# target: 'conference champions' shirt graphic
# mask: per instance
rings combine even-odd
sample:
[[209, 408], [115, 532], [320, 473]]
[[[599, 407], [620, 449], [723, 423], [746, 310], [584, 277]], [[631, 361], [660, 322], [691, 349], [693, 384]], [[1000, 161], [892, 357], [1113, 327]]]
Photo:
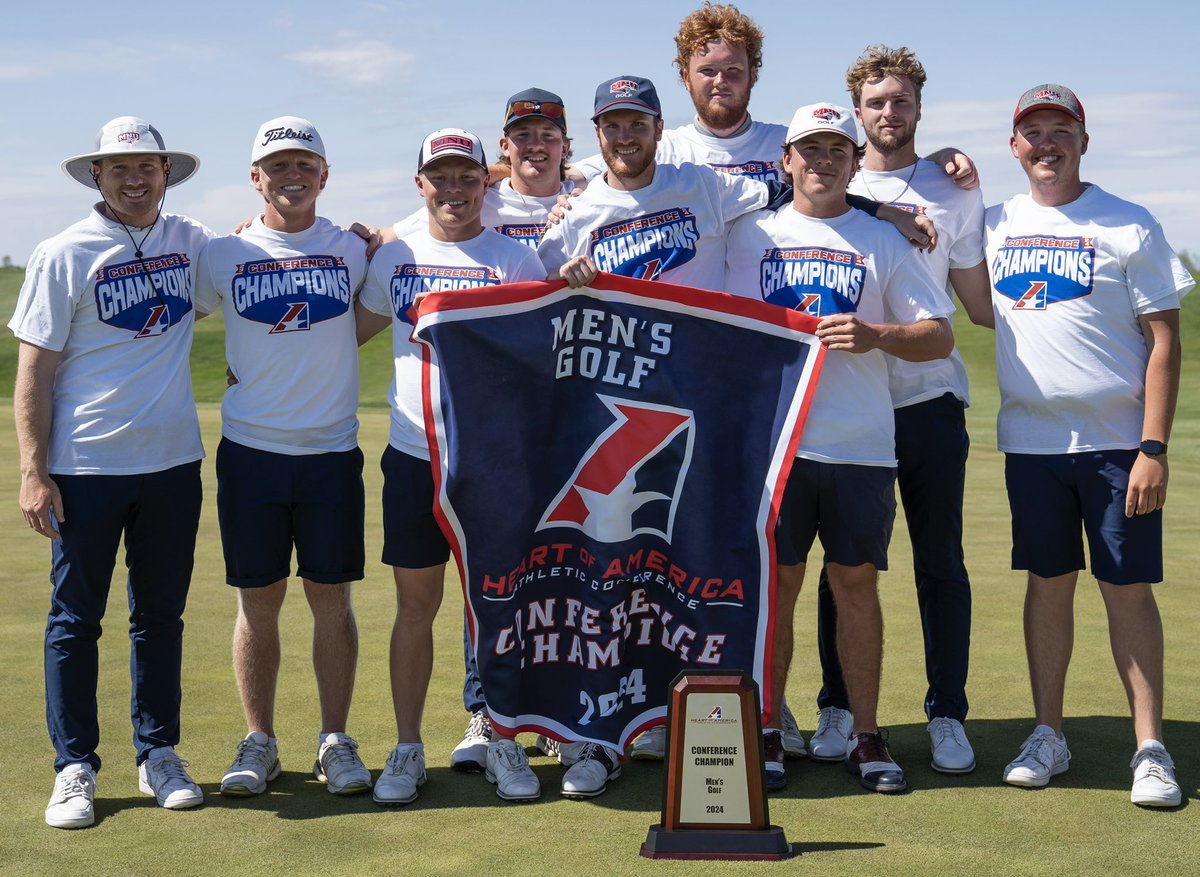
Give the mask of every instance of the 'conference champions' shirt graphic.
[[425, 292], [455, 291], [497, 285], [501, 282], [498, 273], [491, 267], [415, 264], [396, 265], [389, 285], [389, 289], [393, 310], [400, 320], [410, 323], [408, 311], [416, 295]]
[[493, 226], [494, 230], [506, 237], [511, 238], [527, 246], [536, 252], [544, 232], [545, 222], [533, 224], [504, 224]]
[[589, 253], [600, 271], [638, 279], [656, 280], [661, 273], [689, 262], [695, 257], [700, 234], [692, 211], [686, 208], [673, 208], [601, 226], [590, 232]]
[[1051, 304], [1073, 300], [1091, 294], [1094, 282], [1095, 246], [1092, 237], [1065, 237], [1031, 235], [1018, 237], [1007, 237], [996, 253], [992, 266], [993, 283], [998, 293], [1014, 302], [1012, 310], [1044, 310]]
[[764, 301], [818, 317], [839, 313], [857, 313], [863, 290], [866, 273], [866, 263], [863, 256], [852, 252], [816, 247], [768, 248], [761, 263], [760, 290]]
[[776, 161], [766, 161], [752, 160], [737, 164], [731, 164], [713, 163], [708, 165], [714, 170], [720, 173], [742, 176], [765, 182], [780, 180]]
[[230, 286], [231, 299], [238, 316], [270, 326], [269, 334], [297, 331], [308, 331], [312, 325], [346, 314], [351, 304], [353, 291], [348, 268], [342, 256], [316, 255], [294, 258], [254, 260], [237, 265]]
[[193, 308], [193, 284], [190, 259], [185, 253], [169, 253], [163, 255], [105, 266], [98, 270], [94, 294], [99, 319], [108, 325], [134, 332], [136, 338], [162, 335], [172, 326], [178, 324]]

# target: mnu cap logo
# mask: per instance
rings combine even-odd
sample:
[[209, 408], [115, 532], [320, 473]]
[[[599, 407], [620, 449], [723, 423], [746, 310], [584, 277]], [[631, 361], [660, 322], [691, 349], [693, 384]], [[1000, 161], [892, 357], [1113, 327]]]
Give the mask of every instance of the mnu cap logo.
[[138, 131], [127, 131], [119, 134], [116, 139], [121, 143], [133, 143], [138, 141], [142, 138]]
[[626, 97], [636, 92], [638, 88], [638, 84], [630, 80], [619, 80], [610, 84], [610, 93], [617, 96]]
[[446, 135], [432, 140], [429, 147], [430, 154], [434, 155], [447, 149], [459, 149], [468, 152], [472, 151], [474, 144], [470, 139], [456, 135]]
[[823, 106], [813, 110], [812, 117], [824, 121], [833, 121], [842, 119], [842, 114], [832, 107], [828, 106]]
[[1047, 100], [1060, 101], [1063, 99], [1061, 94], [1052, 90], [1040, 90], [1032, 96], [1032, 99], [1037, 100]]

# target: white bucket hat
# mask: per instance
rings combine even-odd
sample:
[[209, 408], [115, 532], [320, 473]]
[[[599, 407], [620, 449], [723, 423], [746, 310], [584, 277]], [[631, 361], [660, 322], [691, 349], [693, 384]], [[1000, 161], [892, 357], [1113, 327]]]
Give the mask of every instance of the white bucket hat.
[[145, 120], [131, 116], [122, 116], [107, 122], [97, 134], [95, 152], [66, 158], [60, 165], [66, 174], [89, 188], [98, 188], [92, 173], [92, 163], [104, 158], [119, 155], [134, 155], [145, 154], [160, 155], [169, 159], [171, 164], [167, 187], [173, 187], [185, 181], [195, 174], [199, 165], [199, 160], [194, 154], [167, 150], [159, 132]]

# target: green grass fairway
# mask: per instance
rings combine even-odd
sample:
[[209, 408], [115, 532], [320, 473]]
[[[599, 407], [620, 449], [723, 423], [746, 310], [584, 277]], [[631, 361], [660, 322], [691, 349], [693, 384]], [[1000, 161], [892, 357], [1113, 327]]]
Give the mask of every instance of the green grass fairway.
[[[505, 805], [480, 775], [453, 774], [447, 760], [467, 721], [461, 706], [461, 601], [457, 578], [451, 573], [436, 630], [437, 661], [424, 723], [430, 779], [417, 804], [390, 811], [375, 806], [368, 797], [336, 799], [310, 777], [318, 729], [309, 647], [311, 623], [302, 594], [292, 593], [283, 610], [284, 656], [276, 716], [284, 774], [258, 799], [224, 800], [215, 790], [245, 730], [229, 659], [235, 599], [223, 581], [211, 456], [204, 464], [206, 501], [186, 622], [182, 753], [209, 798], [204, 807], [188, 812], [164, 812], [138, 792], [128, 723], [129, 677], [122, 578], [114, 583], [101, 653], [101, 771], [95, 828], [74, 833], [47, 828], [42, 815], [54, 779], [44, 721], [41, 641], [48, 600], [49, 544], [26, 528], [17, 508], [18, 470], [10, 405], [0, 412], [0, 657], [8, 683], [0, 741], [4, 805], [0, 814], [0, 874], [7, 875], [376, 875], [682, 875], [753, 874], [866, 875], [1182, 875], [1198, 873], [1200, 750], [1200, 659], [1196, 643], [1200, 612], [1192, 576], [1200, 566], [1200, 366], [1189, 358], [1172, 446], [1166, 541], [1167, 581], [1158, 591], [1167, 645], [1166, 732], [1188, 800], [1173, 812], [1142, 811], [1129, 803], [1129, 763], [1134, 743], [1124, 694], [1112, 664], [1100, 596], [1085, 576], [1077, 595], [1075, 656], [1068, 682], [1066, 734], [1074, 757], [1070, 771], [1041, 791], [1004, 787], [999, 774], [1033, 726], [1021, 628], [1023, 577], [1009, 570], [1009, 519], [994, 431], [996, 395], [988, 334], [962, 325], [958, 335], [974, 380], [975, 405], [967, 413], [973, 441], [966, 508], [966, 551], [975, 596], [970, 731], [980, 767], [969, 777], [951, 778], [932, 772], [921, 704], [926, 684], [906, 531], [900, 517], [881, 590], [888, 629], [880, 719], [890, 729], [892, 752], [907, 772], [911, 792], [894, 798], [867, 793], [839, 766], [789, 761], [787, 791], [770, 798], [770, 814], [802, 854], [780, 864], [651, 862], [637, 856], [648, 826], [659, 819], [662, 766], [632, 762], [604, 796], [583, 804], [558, 797], [561, 768], [544, 758], [532, 758], [545, 794], [537, 804]], [[396, 739], [385, 660], [394, 605], [390, 573], [370, 563], [367, 578], [355, 591], [362, 649], [351, 726], [367, 765], [378, 773]], [[378, 558], [381, 544], [378, 458], [386, 441], [389, 356], [385, 339], [363, 352], [362, 444], [367, 459], [368, 558]], [[816, 719], [815, 589], [810, 581], [797, 612], [797, 647], [788, 696], [802, 728], [810, 734]], [[223, 369], [219, 321], [208, 320], [196, 332], [196, 381], [206, 448], [216, 450]], [[9, 394], [16, 345], [7, 331], [0, 338], [0, 394]], [[1185, 348], [1196, 355], [1200, 293], [1186, 301]], [[0, 313], [10, 317], [20, 273], [0, 272]]]

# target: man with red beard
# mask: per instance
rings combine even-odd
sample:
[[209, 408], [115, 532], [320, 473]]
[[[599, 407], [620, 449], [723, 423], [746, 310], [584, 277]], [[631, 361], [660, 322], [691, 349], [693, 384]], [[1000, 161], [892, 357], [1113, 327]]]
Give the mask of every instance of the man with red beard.
[[[675, 38], [678, 53], [674, 63], [697, 112], [691, 124], [664, 131], [658, 147], [657, 161], [664, 164], [692, 163], [709, 166], [723, 173], [748, 176], [765, 181], [783, 180], [779, 167], [781, 143], [786, 135], [786, 126], [752, 120], [749, 111], [750, 96], [762, 64], [762, 33], [754, 21], [732, 5], [718, 5], [707, 2], [684, 19]], [[975, 169], [967, 157], [947, 147], [931, 155], [929, 159], [944, 167], [960, 186], [975, 187]], [[573, 165], [589, 180], [606, 169], [601, 156], [594, 156]]]

